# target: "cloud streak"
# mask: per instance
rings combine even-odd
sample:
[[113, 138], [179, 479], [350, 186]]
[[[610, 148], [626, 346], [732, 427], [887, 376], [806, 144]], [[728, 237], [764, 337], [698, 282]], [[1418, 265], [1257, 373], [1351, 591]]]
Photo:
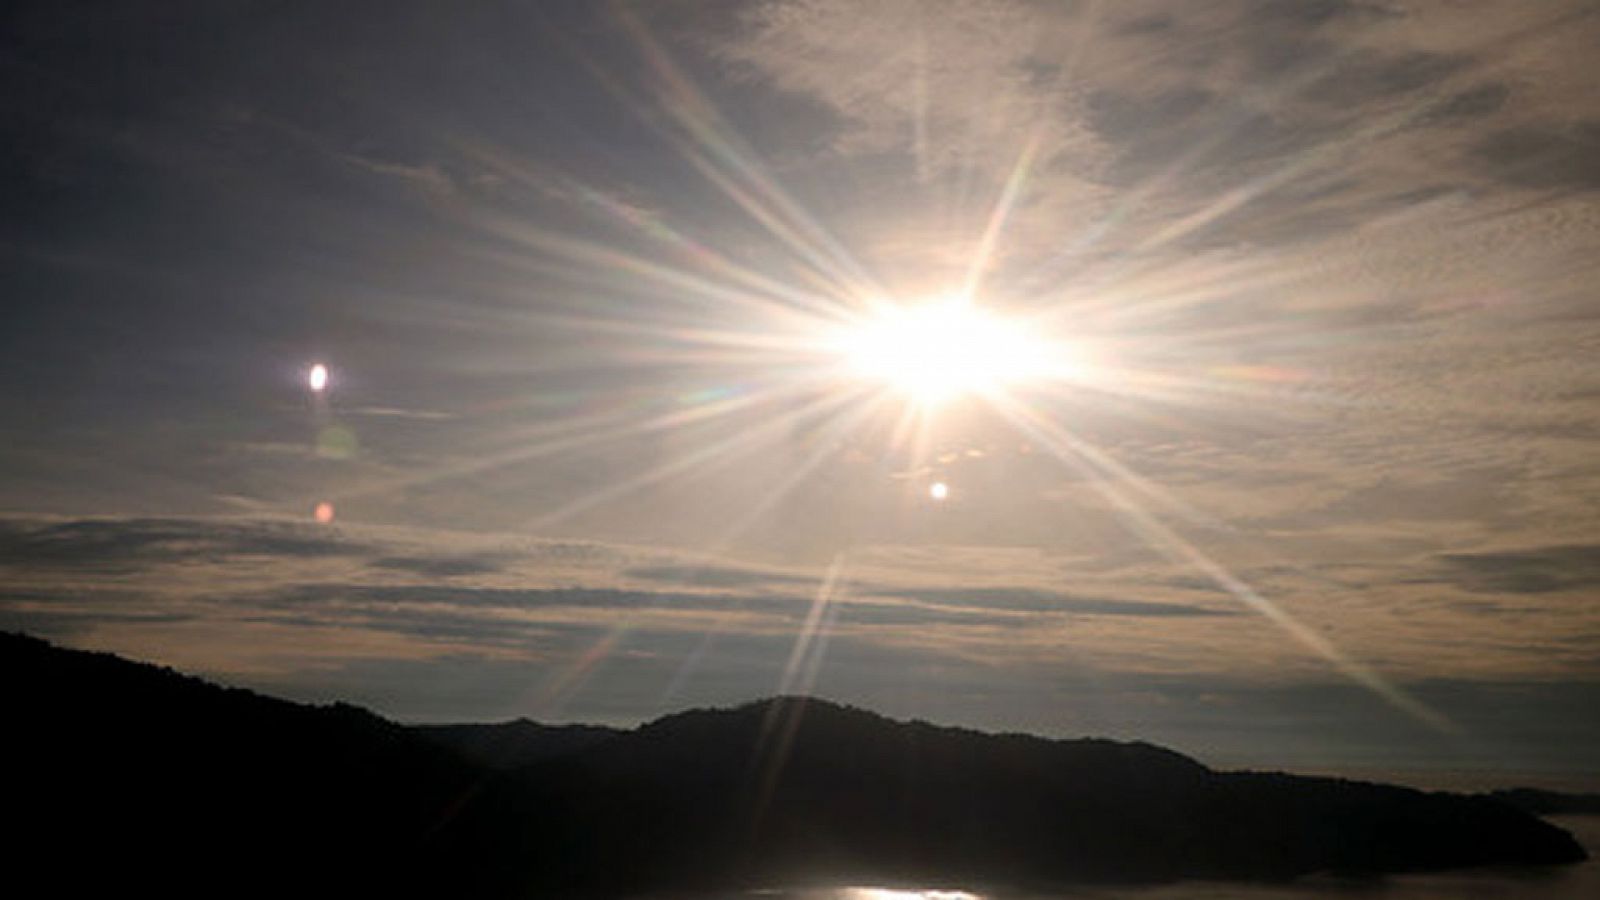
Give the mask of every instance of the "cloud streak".
[[1442, 578], [1474, 593], [1507, 594], [1538, 594], [1590, 590], [1600, 587], [1600, 544], [1573, 544], [1498, 551], [1442, 554], [1438, 559], [1443, 568]]

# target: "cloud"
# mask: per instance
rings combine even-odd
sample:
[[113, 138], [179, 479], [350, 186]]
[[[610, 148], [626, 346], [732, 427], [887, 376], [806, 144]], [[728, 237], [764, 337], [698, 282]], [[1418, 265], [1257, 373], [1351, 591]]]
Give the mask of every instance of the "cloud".
[[1437, 558], [1444, 568], [1439, 577], [1469, 591], [1485, 593], [1538, 594], [1600, 588], [1600, 544], [1569, 544], [1501, 551], [1440, 554]]
[[[1244, 0], [1176, 8], [1159, 3], [1073, 4], [1013, 2], [883, 3], [865, 17], [854, 4], [829, 0], [769, 0], [744, 6], [737, 28], [717, 28], [717, 55], [784, 97], [801, 97], [833, 115], [833, 148], [804, 161], [823, 171], [917, 172], [918, 179], [874, 178], [869, 203], [841, 211], [842, 224], [894, 278], [928, 277], [969, 260], [974, 238], [1029, 140], [1034, 152], [986, 281], [998, 290], [1051, 290], [1041, 264], [1092, 279], [1094, 262], [1148, 254], [1191, 273], [1200, 266], [1194, 252], [1295, 246], [1338, 237], [1413, 213], [1425, 200], [1458, 191], [1529, 187], [1532, 180], [1586, 185], [1587, 132], [1530, 112], [1545, 94], [1544, 80], [1515, 70], [1501, 55], [1506, 46], [1485, 35], [1454, 36], [1455, 18], [1428, 4], [1403, 9], [1350, 0], [1308, 3]], [[1569, 7], [1517, 25], [1518, 58], [1551, 39]], [[1434, 194], [1417, 195], [1418, 159], [1425, 159]], [[930, 195], [968, 198], [924, 207]], [[1522, 137], [1487, 138], [1498, 127]]]
[[260, 599], [261, 605], [291, 607], [308, 606], [318, 608], [331, 603], [375, 604], [381, 606], [408, 605], [430, 605], [471, 608], [530, 609], [556, 607], [611, 610], [641, 609], [716, 610], [738, 609], [754, 605], [779, 605], [805, 602], [800, 599], [768, 595], [738, 596], [713, 593], [658, 592], [604, 588], [567, 587], [534, 589], [473, 587], [422, 584], [408, 585], [308, 584], [282, 589]]
[[464, 556], [432, 555], [386, 556], [373, 560], [368, 564], [374, 568], [405, 572], [426, 577], [447, 577], [489, 574], [503, 571], [512, 561], [508, 555], [479, 554]]
[[104, 587], [61, 589], [35, 588], [0, 591], [0, 628], [62, 638], [81, 637], [101, 627], [166, 625], [199, 621], [203, 614], [143, 592]]
[[1503, 83], [1491, 81], [1462, 90], [1432, 106], [1424, 116], [1426, 124], [1464, 124], [1476, 119], [1492, 115], [1500, 110], [1511, 96], [1511, 88]]
[[627, 577], [643, 580], [711, 588], [732, 588], [765, 585], [814, 585], [819, 583], [819, 578], [758, 569], [705, 565], [650, 565], [633, 567], [623, 570], [621, 574]]
[[891, 0], [876, 5], [870, 17], [849, 0], [797, 0], [752, 4], [743, 18], [743, 32], [719, 49], [725, 59], [743, 66], [780, 90], [809, 97], [834, 113], [841, 124], [834, 148], [849, 155], [904, 151], [914, 156], [921, 175], [961, 168], [1002, 178], [1030, 134], [1041, 143], [1045, 159], [1069, 150], [1093, 153], [1093, 141], [1070, 115], [1074, 97], [1058, 90], [1056, 61], [1040, 53], [1040, 31], [1059, 27], [1059, 17], [1042, 15], [1046, 8], [1005, 0], [982, 2]]
[[[809, 598], [777, 594], [735, 595], [719, 593], [641, 591], [591, 588], [512, 589], [417, 585], [314, 584], [291, 587], [260, 598], [231, 598], [226, 605], [237, 611], [252, 608], [262, 610], [252, 620], [302, 627], [348, 627], [399, 633], [430, 641], [463, 642], [484, 646], [556, 647], [623, 627], [640, 646], [653, 647], [657, 636], [705, 633], [706, 629], [745, 634], [796, 632], [814, 601]], [[892, 602], [842, 598], [829, 608], [829, 629], [835, 635], [852, 633], [852, 626], [918, 628], [930, 647], [941, 643], [935, 627], [1022, 629], [1032, 621], [1022, 610], [981, 606], [978, 595], [963, 594], [969, 605]], [[1086, 615], [1203, 615], [1228, 613], [1169, 605], [1089, 601], [1067, 609]], [[737, 622], [724, 619], [725, 614], [738, 614]]]
[[448, 194], [455, 190], [455, 184], [449, 173], [437, 163], [414, 164], [378, 159], [353, 153], [334, 153], [335, 158], [361, 171], [381, 177], [394, 179], [418, 190]]
[[451, 648], [456, 652], [469, 651], [513, 650], [530, 655], [544, 655], [569, 649], [586, 641], [592, 642], [609, 631], [605, 625], [535, 620], [476, 614], [459, 610], [422, 608], [382, 608], [342, 605], [328, 605], [301, 613], [264, 611], [240, 616], [244, 622], [293, 628], [389, 634], [408, 638], [424, 647], [439, 646]]
[[370, 546], [350, 541], [331, 531], [308, 524], [282, 521], [181, 518], [149, 518], [115, 519], [90, 518], [61, 521], [13, 519], [0, 520], [0, 566], [16, 568], [129, 569], [182, 560], [217, 560], [232, 557], [320, 558], [361, 556], [372, 552]]
[[1080, 597], [1067, 594], [1022, 588], [925, 588], [878, 591], [878, 595], [904, 597], [938, 607], [963, 607], [975, 610], [1004, 610], [1035, 613], [1044, 612], [1078, 615], [1143, 617], [1155, 618], [1220, 616], [1235, 615], [1237, 610], [1202, 605]]
[[1480, 140], [1472, 149], [1472, 156], [1490, 176], [1513, 186], [1545, 190], [1590, 191], [1600, 190], [1600, 118], [1574, 122], [1557, 122], [1523, 125], [1495, 132]]
[[[304, 534], [270, 520], [189, 521], [128, 519], [129, 568], [44, 566], [17, 570], [30, 584], [0, 598], [0, 623], [94, 647], [154, 658], [234, 681], [309, 699], [351, 699], [406, 718], [583, 718], [628, 724], [687, 705], [737, 702], [797, 684], [899, 715], [1067, 735], [1106, 733], [1157, 740], [1231, 764], [1288, 764], [1406, 758], [1456, 753], [1357, 686], [1345, 684], [1266, 621], [1246, 614], [1208, 585], [1159, 564], [1079, 570], [1064, 556], [1015, 549], [886, 552], [849, 572], [814, 629], [804, 627], [817, 602], [811, 581], [792, 571], [669, 555], [594, 544], [528, 543], [466, 535], [348, 527], [343, 546], [363, 553], [329, 555], [280, 538]], [[1238, 570], [1294, 614], [1448, 714], [1498, 737], [1499, 747], [1557, 768], [1575, 754], [1543, 753], [1505, 736], [1530, 723], [1473, 709], [1493, 695], [1492, 680], [1526, 685], [1527, 702], [1554, 709], [1577, 701], [1535, 685], [1539, 673], [1570, 673], [1574, 682], [1599, 662], [1575, 623], [1547, 623], [1539, 609], [1474, 608], [1449, 595], [1427, 603], [1399, 594], [1404, 573], [1393, 565], [1369, 567], [1360, 591], [1277, 564]], [[1586, 544], [1516, 550], [1519, 585], [1544, 590], [1549, 583], [1526, 580], [1534, 558], [1547, 580], [1600, 553]], [[1438, 566], [1463, 584], [1505, 579], [1512, 552], [1440, 556]], [[1439, 672], [1470, 672], [1485, 680], [1434, 690]], [[1009, 583], [956, 587], [973, 566]], [[9, 529], [13, 541], [62, 523], [35, 520]], [[815, 662], [797, 675], [784, 666], [798, 646]], [[1051, 589], [1069, 569], [1082, 585], [1073, 591]], [[1507, 622], [1516, 622], [1519, 647], [1505, 644]], [[1447, 628], [1455, 640], [1441, 647], [1436, 635]]]
[[67, 638], [79, 636], [105, 625], [164, 625], [197, 621], [197, 616], [181, 613], [147, 612], [109, 612], [101, 610], [59, 610], [11, 607], [5, 598], [0, 598], [0, 630], [20, 632], [48, 637]]

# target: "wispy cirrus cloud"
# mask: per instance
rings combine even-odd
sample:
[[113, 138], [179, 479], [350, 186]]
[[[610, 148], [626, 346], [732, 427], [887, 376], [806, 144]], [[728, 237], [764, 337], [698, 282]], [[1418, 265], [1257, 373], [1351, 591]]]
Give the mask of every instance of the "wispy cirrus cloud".
[[736, 588], [766, 585], [786, 585], [815, 584], [815, 577], [776, 570], [741, 567], [703, 565], [668, 565], [658, 564], [628, 568], [622, 573], [628, 577], [647, 581], [707, 588]]
[[0, 519], [0, 565], [20, 569], [57, 568], [135, 568], [187, 560], [219, 560], [231, 557], [306, 558], [353, 557], [370, 554], [372, 548], [302, 522], [283, 521], [238, 521], [179, 518], [146, 518], [126, 519], [94, 518], [59, 521]]
[[997, 609], [1021, 612], [1101, 616], [1122, 616], [1158, 618], [1171, 617], [1234, 615], [1237, 610], [1219, 606], [1098, 598], [1024, 588], [990, 587], [969, 588], [921, 588], [881, 591], [883, 595], [904, 597], [931, 606], [945, 608]]

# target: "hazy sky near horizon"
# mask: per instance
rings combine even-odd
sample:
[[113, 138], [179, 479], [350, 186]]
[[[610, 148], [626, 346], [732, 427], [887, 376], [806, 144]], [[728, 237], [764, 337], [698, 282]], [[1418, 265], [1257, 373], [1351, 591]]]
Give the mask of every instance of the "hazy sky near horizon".
[[[665, 0], [653, 3], [14, 3], [0, 14], [0, 186], [0, 624], [306, 698], [348, 698], [407, 719], [544, 718], [630, 722], [682, 707], [809, 689], [895, 714], [996, 728], [1151, 738], [1226, 764], [1475, 769], [1600, 778], [1600, 113], [1600, 4], [1234, 0], [1212, 3], [905, 0]], [[1071, 359], [1071, 371], [925, 406], [839, 362], [835, 340], [883, 307], [964, 293]], [[329, 367], [329, 390], [308, 390], [312, 364]]]

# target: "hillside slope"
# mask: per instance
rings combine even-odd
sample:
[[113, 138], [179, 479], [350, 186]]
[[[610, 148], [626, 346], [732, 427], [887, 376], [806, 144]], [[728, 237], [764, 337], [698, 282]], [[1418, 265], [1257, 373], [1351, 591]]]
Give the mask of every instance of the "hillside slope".
[[[346, 705], [319, 707], [291, 703], [106, 655], [64, 650], [24, 636], [0, 635], [0, 700], [7, 711], [5, 824], [13, 835], [11, 876], [51, 884], [58, 894], [92, 896], [141, 888], [170, 897], [233, 893], [476, 897], [613, 895], [668, 888], [899, 879], [948, 884], [1037, 884], [1189, 878], [1276, 879], [1323, 871], [1378, 872], [1479, 865], [1564, 863], [1584, 858], [1569, 834], [1494, 798], [1424, 793], [1404, 788], [1273, 774], [1217, 773], [1187, 757], [1149, 744], [1000, 735], [892, 720], [861, 710], [797, 696], [669, 716], [630, 731], [471, 727], [450, 732], [465, 748]], [[481, 762], [487, 746], [536, 751], [537, 762], [512, 769]]]

